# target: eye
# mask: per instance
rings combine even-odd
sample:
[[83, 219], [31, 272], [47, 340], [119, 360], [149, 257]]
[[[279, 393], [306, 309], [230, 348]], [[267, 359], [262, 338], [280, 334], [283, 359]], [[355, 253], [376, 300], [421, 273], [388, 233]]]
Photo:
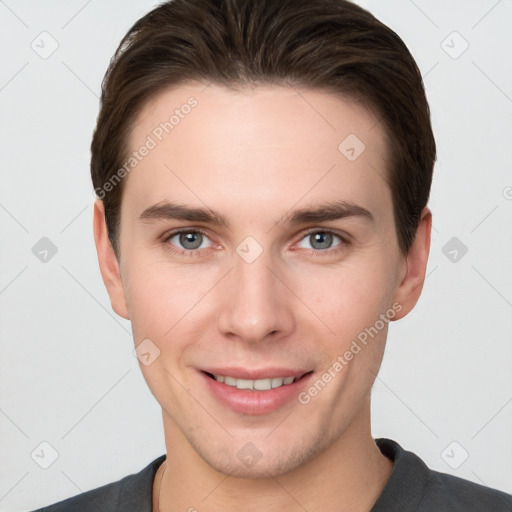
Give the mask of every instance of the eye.
[[211, 246], [211, 242], [201, 230], [182, 230], [171, 233], [163, 240], [183, 250], [177, 252], [188, 252], [209, 247]]
[[[308, 234], [303, 238], [299, 244], [299, 247], [308, 249], [312, 249], [318, 251], [323, 251], [340, 245], [345, 241], [339, 236], [332, 232], [328, 231], [313, 231]], [[304, 246], [304, 242], [309, 245]]]

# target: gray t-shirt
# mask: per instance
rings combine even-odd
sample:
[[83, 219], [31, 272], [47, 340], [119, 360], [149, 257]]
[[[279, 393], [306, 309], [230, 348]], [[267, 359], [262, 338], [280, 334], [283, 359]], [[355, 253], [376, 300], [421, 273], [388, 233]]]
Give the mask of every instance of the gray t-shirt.
[[[503, 492], [486, 487], [457, 477], [431, 470], [425, 464], [417, 455], [404, 449], [395, 441], [383, 438], [375, 440], [382, 453], [395, 463], [388, 481], [371, 512], [512, 512], [512, 496]], [[136, 474], [129, 475], [118, 481], [65, 500], [50, 506], [39, 509], [35, 512], [152, 512], [152, 491], [153, 481], [157, 470], [167, 456], [162, 455]]]

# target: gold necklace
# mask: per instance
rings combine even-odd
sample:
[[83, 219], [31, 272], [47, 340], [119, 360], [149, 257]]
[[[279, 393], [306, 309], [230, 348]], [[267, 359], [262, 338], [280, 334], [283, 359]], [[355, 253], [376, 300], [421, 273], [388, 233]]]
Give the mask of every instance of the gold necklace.
[[162, 465], [159, 469], [163, 466], [163, 470], [159, 479], [158, 484], [157, 499], [156, 508], [156, 512], [161, 512], [160, 507], [161, 487], [166, 468], [166, 460], [165, 460]]

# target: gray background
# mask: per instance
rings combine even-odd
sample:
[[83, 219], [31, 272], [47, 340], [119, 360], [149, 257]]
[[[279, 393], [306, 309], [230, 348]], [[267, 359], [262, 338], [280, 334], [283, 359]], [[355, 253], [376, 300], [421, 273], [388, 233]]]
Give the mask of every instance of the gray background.
[[[97, 112], [101, 79], [118, 42], [132, 23], [156, 3], [148, 1], [12, 1], [0, 2], [2, 65], [0, 70], [1, 144], [0, 232], [0, 314], [1, 336], [0, 377], [0, 511], [29, 510], [118, 479], [141, 468], [165, 451], [160, 409], [143, 380], [133, 351], [130, 324], [113, 313], [99, 272], [92, 233], [93, 192], [89, 174], [89, 146]], [[512, 222], [512, 46], [511, 42], [512, 0], [450, 1], [359, 1], [398, 33], [410, 48], [424, 75], [439, 152], [430, 204], [434, 220], [431, 256], [423, 295], [414, 311], [402, 321], [392, 324], [383, 366], [373, 390], [373, 436], [391, 438], [421, 456], [430, 467], [511, 492], [512, 461]], [[58, 248], [41, 262], [32, 249], [45, 236]], [[46, 470], [40, 466], [51, 464], [53, 449], [59, 456]]]

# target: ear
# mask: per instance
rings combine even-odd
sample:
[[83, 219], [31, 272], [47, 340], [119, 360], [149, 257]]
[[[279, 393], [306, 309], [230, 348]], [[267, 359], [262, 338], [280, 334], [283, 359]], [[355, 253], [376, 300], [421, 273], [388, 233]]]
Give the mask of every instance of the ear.
[[406, 256], [404, 256], [404, 270], [401, 282], [395, 293], [394, 300], [402, 305], [402, 309], [396, 315], [392, 320], [397, 320], [407, 315], [413, 308], [416, 304], [421, 294], [425, 278], [426, 269], [430, 248], [432, 221], [432, 214], [428, 208], [424, 208], [421, 213], [420, 220], [414, 240]]
[[129, 316], [124, 289], [120, 273], [119, 264], [111, 243], [108, 234], [105, 218], [104, 204], [100, 199], [96, 199], [94, 205], [93, 227], [94, 237], [100, 269], [103, 280], [108, 292], [113, 310], [120, 316], [129, 320]]

